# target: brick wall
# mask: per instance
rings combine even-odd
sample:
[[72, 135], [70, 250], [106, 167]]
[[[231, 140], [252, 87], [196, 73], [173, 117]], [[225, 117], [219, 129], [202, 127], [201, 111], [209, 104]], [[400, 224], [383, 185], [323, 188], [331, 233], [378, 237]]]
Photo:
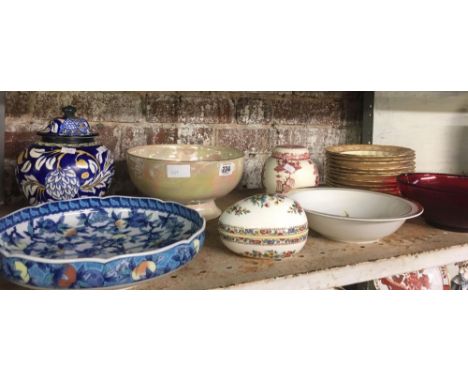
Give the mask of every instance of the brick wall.
[[116, 162], [116, 175], [113, 182], [111, 193], [137, 194], [128, 177], [125, 161], [126, 150], [132, 146], [157, 143], [171, 143], [233, 146], [243, 151], [246, 157], [246, 167], [240, 187], [256, 188], [261, 187], [260, 178], [261, 169], [272, 148], [279, 144], [292, 143], [306, 145], [321, 168], [324, 160], [324, 148], [329, 145], [345, 143], [359, 143], [361, 131], [362, 94], [358, 92], [7, 92], [6, 99], [5, 165], [4, 191], [7, 204], [23, 199], [14, 179], [14, 167], [17, 154], [29, 144], [37, 140], [36, 131], [45, 126], [51, 118], [61, 115], [61, 107], [71, 104], [77, 107], [77, 115], [86, 118], [100, 135], [100, 141], [114, 151]]

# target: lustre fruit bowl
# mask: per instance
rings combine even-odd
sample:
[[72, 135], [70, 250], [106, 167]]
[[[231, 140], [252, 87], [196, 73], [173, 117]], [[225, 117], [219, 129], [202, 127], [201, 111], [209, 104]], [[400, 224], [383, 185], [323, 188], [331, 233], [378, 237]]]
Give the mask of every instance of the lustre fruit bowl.
[[42, 205], [27, 207], [12, 213], [0, 219], [0, 267], [5, 278], [14, 283], [31, 288], [58, 288], [65, 289], [122, 287], [163, 275], [176, 270], [188, 262], [196, 255], [203, 244], [205, 235], [205, 220], [195, 211], [175, 202], [164, 202], [156, 199], [119, 196], [113, 196], [102, 198], [94, 197], [51, 202]]
[[235, 188], [241, 179], [243, 171], [244, 159], [244, 153], [229, 147], [193, 145], [146, 145], [130, 148], [127, 153], [127, 161], [130, 178], [136, 187], [145, 195], [166, 200], [174, 200], [198, 211], [208, 220], [214, 219], [220, 215], [222, 211], [215, 205], [215, 199], [225, 196]]

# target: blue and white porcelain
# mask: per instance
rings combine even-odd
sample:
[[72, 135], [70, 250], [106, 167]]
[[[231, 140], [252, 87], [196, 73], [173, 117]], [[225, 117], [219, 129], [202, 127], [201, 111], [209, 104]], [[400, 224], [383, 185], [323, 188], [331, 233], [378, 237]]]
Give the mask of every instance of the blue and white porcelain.
[[0, 219], [0, 268], [4, 277], [17, 284], [32, 288], [96, 288], [119, 287], [154, 278], [176, 270], [188, 262], [198, 253], [204, 242], [205, 234], [205, 220], [198, 212], [175, 202], [164, 202], [157, 199], [138, 197], [110, 196], [105, 198], [94, 197], [52, 202], [23, 208]]
[[114, 162], [112, 154], [108, 148], [95, 142], [95, 138], [98, 134], [93, 132], [85, 119], [75, 117], [76, 108], [70, 106], [63, 108], [64, 117], [54, 119], [43, 131], [37, 132], [41, 137], [41, 141], [31, 145], [20, 153], [17, 159], [16, 176], [19, 185], [31, 205], [56, 200], [65, 200], [80, 197], [104, 196], [111, 183], [114, 172]]

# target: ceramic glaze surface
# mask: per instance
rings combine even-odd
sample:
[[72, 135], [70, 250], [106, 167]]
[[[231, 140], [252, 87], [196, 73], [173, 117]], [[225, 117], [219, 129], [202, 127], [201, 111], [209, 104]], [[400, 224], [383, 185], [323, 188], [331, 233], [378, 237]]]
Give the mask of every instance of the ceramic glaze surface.
[[367, 160], [376, 162], [385, 161], [394, 161], [395, 159], [414, 158], [414, 150], [406, 147], [385, 145], [363, 144], [356, 144], [354, 145], [340, 145], [327, 147], [326, 150], [327, 154], [334, 156], [338, 158], [342, 157], [348, 160], [358, 162], [364, 158]]
[[92, 134], [91, 128], [86, 120], [82, 118], [75, 118], [71, 119], [63, 118], [55, 118], [41, 133], [42, 135], [49, 134], [56, 134], [62, 136], [86, 136]]
[[450, 290], [450, 279], [449, 279], [447, 267], [434, 267], [412, 272], [390, 276], [390, 277], [373, 280], [370, 285], [371, 289], [388, 290]]
[[130, 148], [127, 153], [127, 163], [131, 180], [142, 193], [148, 196], [177, 201], [197, 210], [208, 220], [218, 217], [222, 213], [213, 200], [226, 195], [236, 187], [242, 176], [244, 161], [243, 153], [231, 148], [212, 146], [182, 145], [150, 145]]
[[307, 218], [301, 207], [294, 201], [282, 195], [276, 194], [258, 194], [242, 200], [227, 208], [221, 216], [218, 223], [218, 230], [221, 240], [226, 247], [238, 254], [250, 257], [267, 258], [278, 260], [285, 257], [289, 257], [301, 250], [305, 244], [308, 234]]
[[325, 187], [291, 191], [287, 196], [300, 204], [305, 210], [309, 224], [309, 228], [332, 240], [355, 243], [366, 243], [376, 241], [393, 233], [408, 219], [419, 216], [423, 212], [423, 208], [418, 204], [399, 197], [375, 192], [351, 189], [329, 188]]
[[339, 145], [326, 148], [326, 158], [325, 177], [327, 185], [331, 186], [353, 188], [382, 192], [400, 196], [396, 178], [401, 173], [414, 170], [415, 162], [415, 151], [404, 147], [371, 145]]
[[19, 185], [30, 204], [34, 204], [54, 200], [65, 200], [83, 196], [104, 196], [110, 185], [114, 172], [114, 163], [112, 154], [105, 146], [85, 144], [71, 147], [37, 143], [32, 145], [19, 154], [17, 161], [16, 176]]
[[16, 283], [31, 287], [44, 288], [88, 288], [111, 287], [133, 283], [162, 275], [175, 270], [192, 259], [203, 245], [205, 221], [197, 212], [176, 203], [163, 202], [156, 199], [123, 197], [108, 197], [106, 198], [89, 198], [49, 203], [39, 206], [25, 208], [0, 219], [0, 250], [2, 271], [7, 278]]
[[285, 145], [283, 146], [278, 146], [273, 150], [272, 155], [265, 163], [262, 174], [262, 181], [267, 193], [286, 193], [296, 188], [301, 188], [317, 186], [319, 182], [318, 166], [312, 161], [307, 147], [292, 145]]
[[41, 136], [41, 141], [28, 147], [19, 154], [15, 171], [17, 182], [30, 204], [34, 204], [57, 200], [65, 200], [85, 196], [103, 196], [110, 186], [114, 172], [114, 161], [111, 152], [104, 146], [94, 142], [94, 137], [98, 135], [92, 131], [87, 121], [74, 116], [76, 109], [71, 106], [63, 107], [64, 117], [55, 119], [43, 130], [37, 133]]

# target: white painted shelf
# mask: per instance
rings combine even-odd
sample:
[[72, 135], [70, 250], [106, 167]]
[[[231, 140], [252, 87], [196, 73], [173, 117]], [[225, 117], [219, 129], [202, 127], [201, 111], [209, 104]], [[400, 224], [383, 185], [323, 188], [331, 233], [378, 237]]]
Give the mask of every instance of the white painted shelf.
[[[220, 288], [237, 289], [324, 289], [342, 286], [434, 266], [439, 266], [468, 260], [468, 233], [447, 232], [427, 225], [422, 218], [407, 221], [396, 233], [377, 243], [362, 245], [345, 244], [331, 241], [311, 232], [307, 243], [303, 250], [291, 258], [279, 261], [244, 258], [233, 254], [220, 243], [216, 229], [217, 220], [207, 223], [207, 237], [205, 245], [197, 257], [183, 268], [174, 273], [133, 286], [132, 289], [216, 289]], [[220, 208], [224, 208], [238, 200], [256, 192], [255, 191], [234, 192], [219, 201]], [[18, 289], [18, 287], [0, 278], [0, 289]], [[9, 211], [3, 208], [2, 215]]]

